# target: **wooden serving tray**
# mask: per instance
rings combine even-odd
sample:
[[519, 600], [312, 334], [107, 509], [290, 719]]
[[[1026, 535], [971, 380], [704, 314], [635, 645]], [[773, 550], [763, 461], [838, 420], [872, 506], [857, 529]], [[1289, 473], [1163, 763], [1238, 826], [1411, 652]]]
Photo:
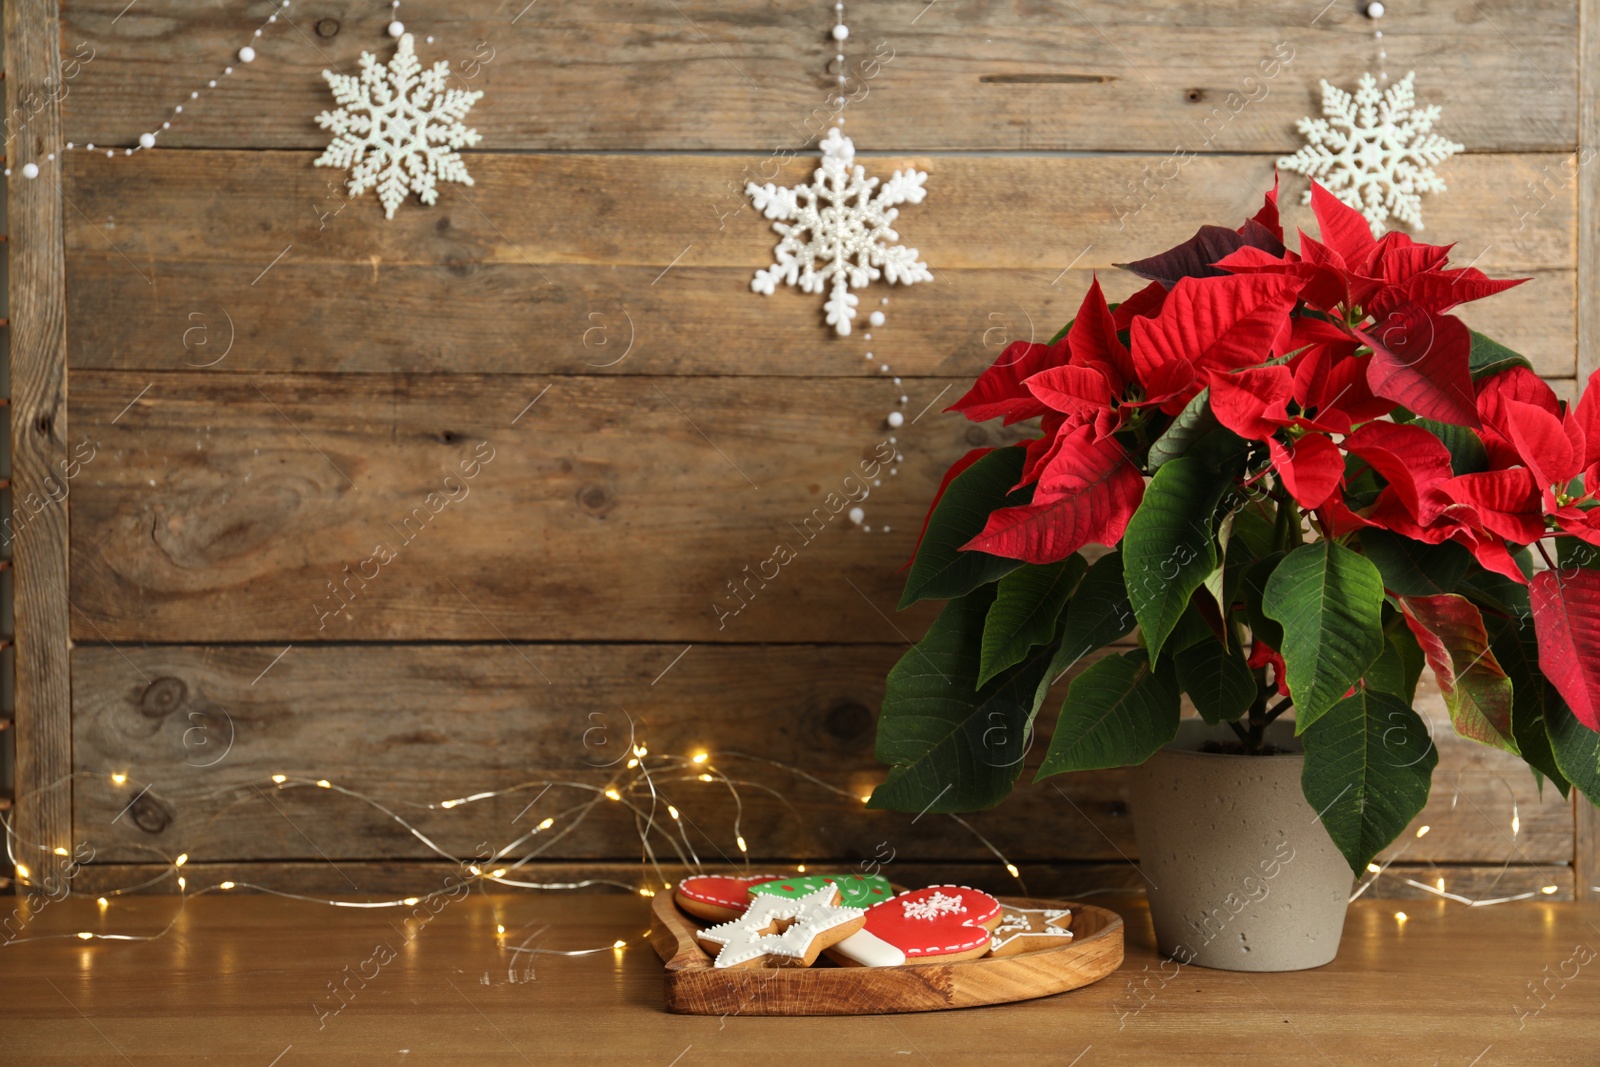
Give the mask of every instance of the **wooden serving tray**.
[[1094, 906], [1030, 898], [1000, 898], [1003, 905], [1031, 908], [1070, 908], [1074, 936], [1070, 943], [1003, 957], [879, 968], [832, 966], [824, 959], [811, 968], [789, 967], [717, 970], [696, 940], [697, 922], [679, 910], [669, 892], [654, 898], [651, 942], [666, 964], [665, 1007], [671, 1013], [714, 1015], [843, 1015], [902, 1013], [1007, 1003], [1050, 995], [1089, 985], [1114, 972], [1123, 962], [1123, 921], [1116, 913]]

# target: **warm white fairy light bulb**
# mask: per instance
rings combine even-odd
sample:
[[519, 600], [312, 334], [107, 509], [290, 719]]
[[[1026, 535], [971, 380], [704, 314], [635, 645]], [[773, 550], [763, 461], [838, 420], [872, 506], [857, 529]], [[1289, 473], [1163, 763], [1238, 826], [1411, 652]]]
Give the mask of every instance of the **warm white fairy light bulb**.
[[112, 783], [119, 786], [125, 784], [127, 780], [127, 775], [124, 773], [114, 773], [110, 775]]

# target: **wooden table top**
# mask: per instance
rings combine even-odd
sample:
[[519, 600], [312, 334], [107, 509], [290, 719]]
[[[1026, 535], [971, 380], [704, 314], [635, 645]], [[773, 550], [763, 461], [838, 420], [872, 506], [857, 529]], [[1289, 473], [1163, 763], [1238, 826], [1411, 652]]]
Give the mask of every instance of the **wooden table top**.
[[[1526, 902], [1474, 909], [1442, 902], [1359, 901], [1351, 908], [1340, 958], [1323, 969], [1289, 974], [1242, 974], [1163, 964], [1154, 951], [1148, 912], [1138, 899], [1109, 902], [1128, 920], [1127, 961], [1120, 973], [1083, 990], [1017, 1005], [912, 1015], [793, 1019], [671, 1016], [661, 1010], [663, 967], [645, 939], [649, 902], [623, 896], [467, 896], [421, 924], [397, 910], [362, 911], [265, 897], [216, 894], [180, 902], [170, 897], [122, 898], [103, 913], [92, 899], [54, 903], [7, 930], [21, 937], [88, 931], [137, 934], [173, 927], [156, 941], [17, 940], [0, 948], [0, 1063], [125, 1064], [363, 1065], [474, 1064], [650, 1064], [679, 1067], [715, 1062], [744, 1063], [810, 1051], [931, 1065], [983, 1063], [1003, 1053], [1006, 1065], [1229, 1064], [1519, 1065], [1600, 1063], [1600, 904]], [[622, 938], [628, 946], [580, 956], [538, 953], [608, 946]]]

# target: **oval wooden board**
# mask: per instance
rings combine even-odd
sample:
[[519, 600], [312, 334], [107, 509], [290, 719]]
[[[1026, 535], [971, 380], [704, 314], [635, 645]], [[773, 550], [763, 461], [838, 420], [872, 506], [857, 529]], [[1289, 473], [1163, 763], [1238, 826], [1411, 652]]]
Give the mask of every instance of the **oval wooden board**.
[[837, 967], [824, 962], [809, 968], [787, 967], [717, 970], [696, 940], [697, 924], [678, 909], [669, 893], [655, 897], [651, 942], [666, 963], [665, 1006], [672, 1013], [718, 1015], [841, 1015], [902, 1013], [1007, 1003], [1055, 994], [1088, 985], [1114, 972], [1123, 962], [1123, 921], [1117, 914], [1094, 906], [1030, 898], [1000, 898], [1003, 904], [1014, 907], [1071, 909], [1074, 938], [1069, 944], [1003, 957], [883, 968]]

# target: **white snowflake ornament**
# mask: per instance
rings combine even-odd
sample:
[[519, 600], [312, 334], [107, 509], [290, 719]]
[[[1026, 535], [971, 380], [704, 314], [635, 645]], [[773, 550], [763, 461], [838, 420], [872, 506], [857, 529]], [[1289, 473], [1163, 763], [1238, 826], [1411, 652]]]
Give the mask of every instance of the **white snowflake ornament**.
[[750, 285], [755, 292], [771, 296], [779, 280], [811, 294], [830, 290], [824, 305], [826, 320], [841, 335], [849, 335], [859, 298], [850, 289], [860, 289], [881, 277], [892, 283], [909, 284], [933, 279], [925, 263], [919, 262], [917, 250], [898, 245], [899, 235], [892, 227], [901, 203], [921, 203], [927, 174], [914, 169], [896, 170], [887, 182], [866, 177], [864, 168], [854, 163], [854, 144], [835, 127], [821, 143], [822, 157], [811, 183], [790, 188], [748, 183], [746, 192], [782, 238], [774, 251], [775, 264], [757, 272]]
[[451, 69], [445, 60], [424, 71], [414, 52], [412, 34], [402, 35], [394, 58], [385, 67], [370, 53], [362, 52], [360, 78], [323, 70], [339, 108], [319, 114], [315, 121], [336, 136], [314, 164], [351, 170], [347, 190], [354, 197], [374, 187], [390, 220], [409, 192], [414, 192], [425, 205], [435, 204], [438, 180], [474, 184], [457, 149], [478, 144], [480, 135], [461, 121], [484, 93], [444, 88]]
[[1424, 229], [1420, 213], [1420, 194], [1447, 191], [1432, 168], [1465, 148], [1430, 131], [1442, 112], [1438, 105], [1416, 108], [1413, 72], [1382, 93], [1371, 73], [1362, 75], [1354, 95], [1322, 81], [1324, 118], [1302, 118], [1296, 126], [1309, 142], [1293, 155], [1278, 159], [1279, 166], [1316, 180], [1368, 220], [1375, 236], [1383, 234], [1390, 216], [1419, 230]]

